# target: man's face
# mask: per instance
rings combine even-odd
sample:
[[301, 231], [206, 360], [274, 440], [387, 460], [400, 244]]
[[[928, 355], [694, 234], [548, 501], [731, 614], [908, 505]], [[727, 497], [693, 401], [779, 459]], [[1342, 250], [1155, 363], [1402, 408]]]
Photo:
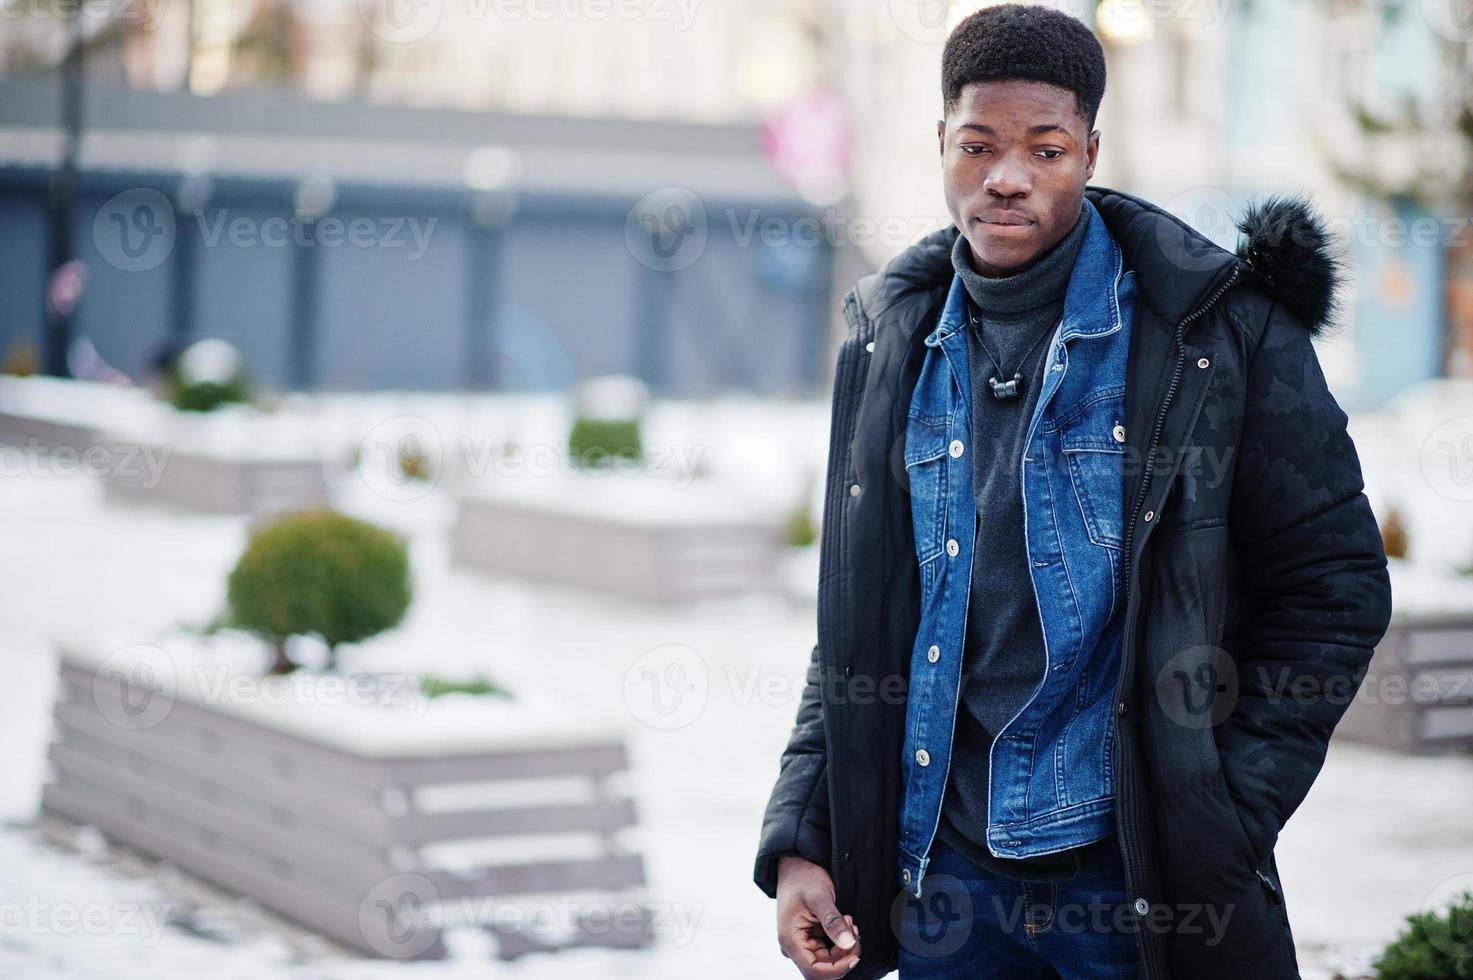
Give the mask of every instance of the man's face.
[[1014, 80], [973, 83], [964, 87], [955, 108], [937, 124], [945, 194], [949, 214], [970, 245], [974, 267], [984, 276], [1015, 274], [1062, 240], [1078, 220], [1086, 184], [1093, 173], [1098, 152], [1100, 131], [1089, 132], [1088, 122], [1078, 114], [1073, 91], [1043, 82]]

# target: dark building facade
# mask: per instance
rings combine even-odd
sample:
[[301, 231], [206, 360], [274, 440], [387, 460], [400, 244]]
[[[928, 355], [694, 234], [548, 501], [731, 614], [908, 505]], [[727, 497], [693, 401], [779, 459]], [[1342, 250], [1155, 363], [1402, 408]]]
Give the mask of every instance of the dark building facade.
[[[240, 346], [258, 384], [291, 389], [549, 389], [609, 371], [638, 374], [662, 395], [696, 396], [734, 389], [782, 396], [821, 393], [831, 326], [834, 249], [822, 231], [824, 217], [787, 188], [763, 159], [757, 127], [519, 116], [310, 102], [284, 92], [235, 92], [207, 98], [88, 84], [83, 101], [79, 199], [73, 226], [75, 253], [86, 266], [86, 288], [74, 317], [73, 336], [89, 338], [108, 362], [136, 378], [170, 339], [218, 335]], [[61, 159], [59, 88], [53, 80], [0, 80], [0, 352], [42, 337], [50, 235], [48, 188]]]

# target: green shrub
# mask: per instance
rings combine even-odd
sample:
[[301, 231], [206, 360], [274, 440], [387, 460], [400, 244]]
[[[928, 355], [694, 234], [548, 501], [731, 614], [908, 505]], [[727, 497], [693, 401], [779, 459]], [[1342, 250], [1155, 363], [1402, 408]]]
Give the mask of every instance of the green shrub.
[[160, 355], [159, 367], [162, 371], [165, 397], [177, 410], [211, 412], [226, 403], [250, 401], [250, 385], [245, 364], [239, 350], [229, 342], [219, 337], [207, 337], [189, 343], [181, 348], [177, 346], [181, 341], [170, 341], [169, 349]]
[[569, 451], [572, 462], [579, 467], [592, 469], [607, 465], [618, 459], [636, 462], [642, 459], [643, 453], [638, 419], [609, 419], [581, 417], [575, 421], [569, 437]]
[[494, 695], [509, 698], [510, 692], [481, 675], [467, 680], [456, 680], [433, 675], [427, 675], [421, 678], [421, 687], [427, 697], [432, 698], [451, 693], [465, 693], [477, 695]]
[[325, 509], [288, 514], [253, 533], [227, 584], [231, 625], [257, 633], [272, 643], [277, 655], [271, 672], [285, 674], [296, 667], [285, 655], [285, 642], [289, 636], [315, 634], [329, 646], [328, 668], [334, 667], [337, 645], [360, 641], [401, 622], [411, 598], [407, 546], [389, 531]]
[[1446, 910], [1422, 912], [1406, 916], [1407, 927], [1388, 945], [1374, 965], [1378, 976], [1384, 980], [1473, 980], [1473, 890], [1460, 894]]
[[242, 403], [249, 400], [249, 393], [242, 379], [236, 379], [223, 383], [207, 381], [188, 383], [171, 380], [169, 391], [169, 402], [178, 410], [203, 412], [212, 411], [227, 403]]
[[789, 546], [800, 547], [810, 546], [818, 540], [820, 528], [810, 506], [816, 487], [816, 479], [811, 472], [805, 477], [802, 493], [788, 514], [784, 529], [785, 541]]
[[791, 546], [804, 547], [814, 544], [819, 537], [819, 529], [805, 501], [794, 507], [789, 514], [784, 531], [786, 543]]

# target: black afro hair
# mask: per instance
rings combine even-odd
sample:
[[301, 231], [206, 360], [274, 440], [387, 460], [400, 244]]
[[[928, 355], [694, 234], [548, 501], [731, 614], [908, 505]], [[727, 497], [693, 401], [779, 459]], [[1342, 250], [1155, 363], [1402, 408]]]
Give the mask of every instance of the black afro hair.
[[952, 112], [965, 85], [978, 82], [1017, 80], [1041, 81], [1069, 90], [1075, 93], [1077, 110], [1092, 128], [1105, 90], [1106, 68], [1103, 49], [1097, 37], [1083, 22], [1059, 10], [1040, 5], [1009, 3], [984, 8], [963, 19], [947, 38], [942, 57], [942, 88], [944, 113]]

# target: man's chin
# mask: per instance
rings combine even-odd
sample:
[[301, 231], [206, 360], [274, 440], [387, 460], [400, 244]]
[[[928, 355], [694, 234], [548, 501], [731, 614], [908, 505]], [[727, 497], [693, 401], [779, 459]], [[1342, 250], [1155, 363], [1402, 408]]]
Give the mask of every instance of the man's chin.
[[986, 240], [984, 235], [984, 241], [973, 242], [973, 251], [974, 265], [979, 265], [976, 260], [980, 258], [979, 272], [990, 277], [1000, 277], [1009, 275], [1026, 267], [1037, 255], [1037, 250], [1029, 244], [1012, 242], [1002, 243]]

